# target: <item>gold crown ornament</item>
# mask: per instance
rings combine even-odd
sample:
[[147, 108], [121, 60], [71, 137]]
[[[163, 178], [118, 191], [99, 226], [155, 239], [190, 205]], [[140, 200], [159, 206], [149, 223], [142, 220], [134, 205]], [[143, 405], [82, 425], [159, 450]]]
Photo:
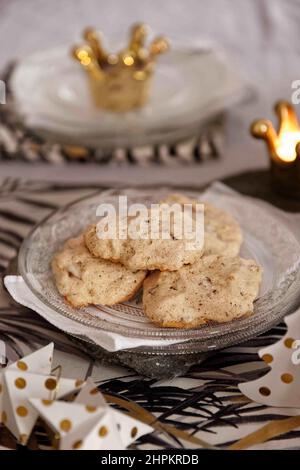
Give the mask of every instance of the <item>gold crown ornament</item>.
[[75, 46], [72, 51], [73, 57], [80, 62], [87, 74], [92, 97], [94, 102], [97, 107], [116, 112], [123, 112], [142, 107], [147, 103], [149, 99], [151, 79], [154, 72], [157, 56], [167, 51], [169, 47], [169, 41], [164, 37], [156, 37], [148, 47], [144, 46], [148, 32], [148, 27], [144, 24], [136, 24], [131, 29], [128, 47], [117, 54], [107, 52], [104, 48], [99, 34], [94, 30], [89, 28], [84, 31], [83, 36], [86, 42], [80, 46]]
[[251, 132], [254, 137], [261, 138], [265, 140], [271, 153], [272, 158], [279, 163], [290, 163], [296, 160], [298, 152], [297, 145], [300, 141], [300, 128], [295, 111], [291, 104], [284, 101], [280, 101], [275, 105], [275, 109], [279, 122], [279, 128], [277, 133], [270, 121], [263, 119], [254, 122], [251, 127]]
[[251, 132], [254, 137], [264, 139], [267, 144], [270, 157], [271, 179], [272, 187], [278, 192], [284, 195], [300, 199], [300, 128], [295, 111], [291, 104], [284, 101], [279, 101], [275, 106], [275, 111], [279, 120], [278, 133], [275, 129], [270, 121], [263, 119], [255, 121], [251, 127]]

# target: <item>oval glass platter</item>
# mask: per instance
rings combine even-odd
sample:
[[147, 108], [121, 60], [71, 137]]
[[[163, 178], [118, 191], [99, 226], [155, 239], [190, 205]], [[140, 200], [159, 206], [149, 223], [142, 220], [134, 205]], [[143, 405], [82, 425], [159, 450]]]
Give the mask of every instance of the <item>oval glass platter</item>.
[[[217, 184], [205, 193], [184, 193], [200, 201], [207, 200], [231, 213], [239, 222], [243, 232], [244, 240], [241, 251], [241, 256], [254, 259], [263, 267], [263, 280], [258, 297], [255, 301], [254, 314], [249, 317], [221, 324], [210, 324], [198, 328], [185, 330], [169, 328], [160, 328], [154, 325], [146, 318], [140, 305], [141, 293], [132, 301], [110, 307], [98, 306], [76, 309], [67, 304], [58, 292], [54, 284], [50, 267], [52, 257], [68, 238], [78, 235], [89, 223], [97, 221], [96, 212], [99, 203], [111, 203], [116, 205], [120, 195], [126, 195], [129, 203], [144, 203], [148, 205], [161, 200], [169, 191], [162, 189], [147, 192], [139, 190], [111, 190], [95, 194], [80, 200], [53, 213], [37, 225], [23, 243], [19, 253], [19, 271], [29, 288], [44, 304], [63, 316], [71, 319], [83, 325], [129, 337], [139, 338], [147, 340], [162, 340], [162, 345], [153, 347], [145, 346], [138, 349], [148, 354], [183, 354], [203, 352], [222, 348], [239, 343], [260, 334], [270, 328], [299, 305], [300, 291], [300, 246], [296, 238], [284, 221], [273, 209], [256, 204], [254, 199], [241, 196]], [[176, 341], [176, 344], [164, 345], [165, 341]]]

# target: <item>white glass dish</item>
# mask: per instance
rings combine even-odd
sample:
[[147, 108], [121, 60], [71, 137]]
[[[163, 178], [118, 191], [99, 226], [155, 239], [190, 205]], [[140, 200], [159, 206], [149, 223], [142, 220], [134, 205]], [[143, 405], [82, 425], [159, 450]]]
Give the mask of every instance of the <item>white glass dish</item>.
[[12, 91], [17, 104], [17, 108], [27, 125], [44, 136], [66, 143], [73, 143], [98, 147], [134, 146], [173, 141], [191, 136], [200, 131], [199, 127], [218, 114], [247, 96], [251, 90], [237, 72], [220, 53], [212, 48], [204, 47], [184, 48], [174, 44], [170, 52], [159, 58], [152, 86], [150, 103], [142, 109], [120, 114], [98, 109], [92, 104], [85, 73], [70, 56], [69, 48], [63, 47], [37, 53], [20, 61], [14, 70], [11, 80]]

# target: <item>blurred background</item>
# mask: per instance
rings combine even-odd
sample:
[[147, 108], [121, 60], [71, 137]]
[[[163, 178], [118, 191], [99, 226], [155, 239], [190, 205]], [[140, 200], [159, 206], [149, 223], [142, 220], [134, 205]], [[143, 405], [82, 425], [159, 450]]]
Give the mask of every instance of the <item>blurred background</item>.
[[144, 171], [140, 168], [126, 167], [119, 169], [101, 166], [95, 174], [92, 167], [68, 168], [64, 172], [54, 167], [29, 167], [20, 163], [16, 165], [4, 161], [0, 163], [0, 176], [28, 176], [44, 179], [65, 178], [131, 182], [142, 176], [145, 181], [165, 182], [171, 179], [178, 182], [196, 184], [198, 180], [207, 181], [247, 169], [265, 167], [268, 163], [264, 145], [255, 141], [249, 135], [249, 125], [255, 118], [266, 117], [274, 120], [273, 105], [279, 99], [291, 99], [291, 82], [300, 78], [300, 44], [299, 40], [300, 0], [211, 0], [206, 2], [194, 0], [155, 0], [149, 1], [141, 0], [0, 0], [0, 68], [4, 67], [9, 60], [25, 57], [33, 52], [66, 43], [72, 44], [86, 25], [98, 27], [108, 36], [116, 32], [125, 36], [131, 24], [137, 21], [145, 21], [157, 32], [176, 37], [182, 41], [195, 41], [210, 40], [222, 47], [233, 64], [256, 89], [256, 97], [230, 109], [226, 123], [226, 141], [222, 157], [219, 161], [208, 162], [195, 172], [194, 167], [174, 168], [153, 168], [149, 171]]

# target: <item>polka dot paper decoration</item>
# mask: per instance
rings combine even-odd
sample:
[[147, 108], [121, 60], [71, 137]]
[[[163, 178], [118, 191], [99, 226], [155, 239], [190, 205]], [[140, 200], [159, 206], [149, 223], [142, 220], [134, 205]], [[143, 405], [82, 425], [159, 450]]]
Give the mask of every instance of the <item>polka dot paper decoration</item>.
[[81, 390], [76, 398], [73, 402], [54, 401], [50, 403], [46, 403], [40, 399], [32, 399], [30, 402], [37, 412], [59, 438], [59, 450], [124, 450], [133, 442], [141, 436], [153, 431], [151, 427], [141, 422], [131, 418], [109, 406], [93, 382], [89, 378], [87, 383]]
[[[115, 423], [107, 408], [96, 408], [94, 412], [90, 412], [85, 405], [60, 401], [56, 401], [46, 407], [42, 400], [32, 399], [31, 402], [36, 411], [54, 432], [55, 434], [60, 436], [59, 445], [59, 450], [75, 450], [108, 449], [112, 450], [123, 449], [122, 443]], [[105, 433], [99, 431], [105, 429]]]
[[300, 336], [300, 308], [294, 313], [284, 318], [288, 328], [286, 333], [282, 339], [276, 343], [259, 351], [259, 355], [266, 364], [270, 367], [270, 371], [260, 378], [256, 380], [239, 384], [239, 390], [253, 401], [270, 406], [287, 409], [280, 412], [288, 415], [300, 413], [300, 352]]
[[50, 375], [51, 371], [53, 351], [53, 343], [25, 358], [20, 361], [9, 366], [1, 372], [1, 422], [5, 425], [21, 444], [26, 444], [29, 438], [38, 417], [38, 413], [30, 403], [29, 399], [33, 397], [40, 398], [44, 403], [52, 401], [53, 397], [58, 398], [62, 397], [78, 389], [76, 380], [60, 378]]
[[50, 374], [52, 365], [53, 351], [54, 347], [53, 343], [51, 343], [43, 348], [29, 355], [25, 358], [14, 363], [9, 365], [4, 369], [0, 370], [0, 422], [4, 422], [1, 418], [3, 414], [3, 398], [4, 394], [3, 392], [4, 386], [3, 379], [5, 371], [13, 370], [17, 370], [21, 372], [29, 371], [42, 374]]
[[[0, 421], [15, 437], [19, 443], [26, 445], [39, 415], [44, 420], [54, 433], [58, 448], [62, 450], [120, 450], [126, 449], [130, 444], [143, 435], [153, 431], [151, 427], [124, 414], [110, 407], [95, 385], [89, 378], [87, 382], [80, 380], [62, 378], [60, 372], [56, 376], [52, 370], [53, 343], [43, 348], [17, 362], [10, 365], [0, 372]], [[73, 392], [79, 392], [74, 401], [59, 401], [59, 399], [68, 395]]]
[[[119, 411], [109, 406], [100, 392], [98, 391], [96, 386], [92, 380], [88, 379], [85, 386], [80, 391], [78, 395], [75, 399], [76, 403], [91, 403], [95, 406], [104, 406], [108, 409], [116, 424], [118, 433], [122, 444], [122, 448], [126, 448], [143, 435], [152, 432], [153, 428], [139, 421], [134, 419]], [[102, 428], [98, 430], [102, 435], [107, 434], [107, 430]]]

